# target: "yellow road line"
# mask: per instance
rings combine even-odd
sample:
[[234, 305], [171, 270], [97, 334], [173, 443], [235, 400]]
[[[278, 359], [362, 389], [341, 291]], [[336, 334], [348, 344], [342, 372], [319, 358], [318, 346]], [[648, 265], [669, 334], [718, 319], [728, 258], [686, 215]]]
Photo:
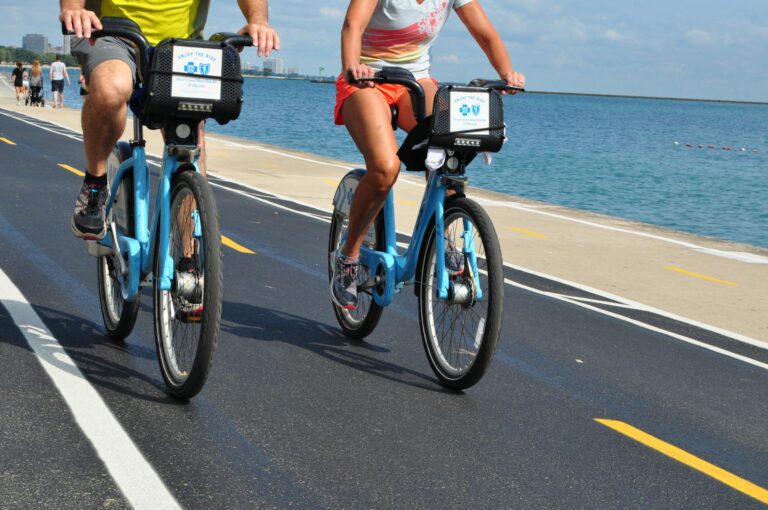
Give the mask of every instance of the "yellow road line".
[[68, 164], [59, 163], [58, 166], [75, 174], [82, 177], [85, 176], [85, 173], [71, 166], [67, 165]]
[[507, 228], [510, 230], [534, 237], [540, 238], [542, 239], [546, 239], [546, 235], [531, 231], [516, 227], [508, 226]]
[[714, 282], [732, 286], [737, 286], [737, 283], [708, 276], [692, 272], [679, 268], [672, 266], [666, 266], [665, 269], [683, 274], [689, 276], [698, 278]]
[[16, 143], [6, 138], [2, 137], [0, 137], [0, 141], [1, 141], [9, 145], [17, 145]]
[[671, 458], [703, 473], [763, 503], [768, 504], [768, 490], [735, 475], [704, 460], [644, 432], [624, 422], [613, 420], [595, 418], [595, 421], [620, 433]]
[[221, 242], [225, 245], [241, 253], [250, 254], [255, 254], [255, 252], [243, 246], [229, 238], [221, 234]]
[[333, 186], [337, 186], [338, 184], [338, 182], [332, 181], [331, 180], [323, 179], [322, 182], [329, 185]]
[[398, 203], [401, 204], [411, 206], [417, 206], [420, 205], [412, 201], [404, 200], [398, 200]]

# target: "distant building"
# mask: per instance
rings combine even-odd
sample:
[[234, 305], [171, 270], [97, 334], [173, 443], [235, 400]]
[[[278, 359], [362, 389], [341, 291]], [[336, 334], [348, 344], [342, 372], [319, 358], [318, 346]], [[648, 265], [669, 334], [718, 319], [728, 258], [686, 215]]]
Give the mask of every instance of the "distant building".
[[46, 52], [49, 46], [47, 37], [41, 34], [27, 34], [23, 37], [22, 44], [22, 48], [37, 54], [42, 54]]
[[271, 59], [264, 59], [263, 63], [263, 67], [265, 71], [269, 71], [273, 74], [283, 74], [283, 60], [279, 58], [275, 58]]
[[65, 55], [69, 55], [71, 50], [70, 45], [71, 36], [67, 35], [63, 35], [63, 41], [61, 53]]
[[299, 74], [299, 68], [297, 67], [293, 67], [289, 68], [285, 68], [284, 73], [288, 75], [295, 75]]

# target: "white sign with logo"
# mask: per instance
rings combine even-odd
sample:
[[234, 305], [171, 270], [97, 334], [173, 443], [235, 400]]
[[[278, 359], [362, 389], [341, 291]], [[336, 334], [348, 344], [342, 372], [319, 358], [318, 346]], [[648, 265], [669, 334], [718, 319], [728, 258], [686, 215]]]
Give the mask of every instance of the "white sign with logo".
[[466, 131], [473, 130], [469, 135], [489, 135], [489, 92], [472, 92], [450, 91], [450, 132]]
[[185, 73], [187, 76], [173, 74], [171, 93], [172, 97], [219, 100], [221, 96], [221, 82], [217, 79], [210, 79], [205, 77], [222, 77], [222, 67], [223, 53], [222, 49], [199, 48], [184, 46], [173, 46], [173, 73]]

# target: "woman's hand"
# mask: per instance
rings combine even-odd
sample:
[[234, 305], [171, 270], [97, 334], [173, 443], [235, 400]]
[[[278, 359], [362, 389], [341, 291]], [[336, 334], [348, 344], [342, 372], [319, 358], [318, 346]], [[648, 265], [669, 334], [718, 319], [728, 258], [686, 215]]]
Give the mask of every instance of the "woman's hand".
[[[506, 81], [509, 86], [513, 87], [524, 88], [525, 86], [525, 77], [522, 73], [510, 71], [501, 76], [502, 79]], [[515, 91], [508, 91], [510, 92], [503, 91], [502, 94], [507, 93], [511, 94], [515, 94]]]
[[[345, 80], [349, 83], [352, 81], [362, 78], [370, 78], [374, 77], [376, 71], [372, 68], [364, 64], [354, 64], [347, 67], [344, 74]], [[375, 83], [368, 81], [352, 83], [359, 88], [373, 87]]]

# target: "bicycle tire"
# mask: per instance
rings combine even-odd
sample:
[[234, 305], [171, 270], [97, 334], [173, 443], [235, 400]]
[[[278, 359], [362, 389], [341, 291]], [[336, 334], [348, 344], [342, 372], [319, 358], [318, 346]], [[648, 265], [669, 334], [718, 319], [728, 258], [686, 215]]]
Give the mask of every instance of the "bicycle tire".
[[[468, 256], [464, 251], [464, 237], [451, 240], [456, 248], [460, 247], [464, 262], [463, 273], [451, 277], [452, 288], [465, 290], [470, 297], [461, 301], [458, 297], [441, 300], [437, 297], [435, 269], [435, 228], [433, 223], [427, 234], [425, 255], [417, 275], [421, 283], [419, 295], [419, 317], [422, 340], [430, 366], [442, 385], [453, 390], [463, 390], [476, 384], [486, 372], [493, 358], [500, 333], [503, 310], [503, 268], [501, 252], [496, 232], [488, 215], [478, 204], [465, 197], [457, 197], [448, 200], [445, 205], [444, 222], [446, 237], [453, 238], [458, 228], [456, 221], [461, 221], [461, 231], [465, 232], [464, 219], [472, 225], [473, 239], [476, 247], [478, 274], [473, 274]], [[483, 292], [482, 300], [473, 299], [478, 282]], [[436, 323], [449, 318], [449, 325]]]
[[[168, 292], [159, 289], [159, 239], [155, 242], [154, 275], [154, 323], [156, 345], [161, 373], [170, 393], [179, 398], [191, 398], [202, 390], [209, 374], [219, 335], [222, 305], [223, 267], [219, 218], [212, 190], [204, 176], [192, 170], [185, 170], [174, 175], [171, 185], [171, 206], [169, 254], [178, 270], [178, 259], [182, 254], [183, 233], [194, 227], [193, 219], [196, 210], [199, 219], [200, 237], [188, 236], [192, 246], [195, 281], [193, 293], [200, 293], [199, 298], [202, 308], [192, 314], [185, 314], [183, 297], [178, 287], [179, 272], [174, 273], [174, 288]], [[179, 224], [179, 218], [183, 218], [185, 224]], [[180, 354], [189, 354], [182, 360]], [[188, 211], [181, 210], [190, 207]]]
[[[362, 290], [358, 294], [358, 307], [354, 310], [348, 310], [338, 307], [332, 301], [332, 307], [337, 320], [345, 335], [358, 340], [365, 338], [376, 328], [383, 312], [383, 307], [374, 302], [371, 291]], [[334, 260], [339, 247], [342, 232], [346, 229], [347, 219], [341, 214], [334, 210], [330, 228], [328, 251], [329, 255], [328, 260], [329, 282], [332, 277]], [[375, 240], [369, 245], [378, 251], [386, 251], [386, 241], [384, 233], [384, 222], [383, 213], [379, 212], [374, 220], [373, 231]]]
[[[108, 336], [114, 340], [121, 341], [128, 337], [134, 328], [140, 307], [140, 291], [133, 302], [127, 302], [123, 300], [120, 286], [120, 280], [117, 276], [118, 265], [115, 260], [116, 254], [97, 257], [97, 274], [100, 304], [103, 322]], [[135, 227], [133, 181], [133, 173], [129, 170], [123, 174], [122, 181], [114, 197], [110, 198], [113, 206], [110, 221], [115, 221], [115, 210], [122, 201], [123, 217], [122, 222], [116, 222], [117, 230], [124, 235], [135, 238]], [[123, 160], [130, 156], [130, 147], [122, 141], [113, 150], [109, 157], [108, 168], [116, 169]], [[108, 173], [109, 183], [113, 176]]]

